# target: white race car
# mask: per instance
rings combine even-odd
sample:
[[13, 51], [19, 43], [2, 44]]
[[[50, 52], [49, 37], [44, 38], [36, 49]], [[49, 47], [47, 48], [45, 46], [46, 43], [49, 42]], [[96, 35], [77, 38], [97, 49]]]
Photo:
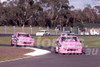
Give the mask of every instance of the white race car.
[[41, 36], [50, 35], [50, 32], [46, 30], [41, 30], [37, 32], [36, 35], [37, 36]]

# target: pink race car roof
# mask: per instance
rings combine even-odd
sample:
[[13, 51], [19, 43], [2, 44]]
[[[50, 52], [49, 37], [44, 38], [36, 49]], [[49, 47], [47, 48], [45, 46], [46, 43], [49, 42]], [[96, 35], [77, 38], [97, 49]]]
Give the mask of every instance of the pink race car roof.
[[61, 37], [78, 37], [74, 35], [75, 36], [67, 35], [61, 35]]
[[15, 34], [28, 34], [30, 33], [18, 32]]

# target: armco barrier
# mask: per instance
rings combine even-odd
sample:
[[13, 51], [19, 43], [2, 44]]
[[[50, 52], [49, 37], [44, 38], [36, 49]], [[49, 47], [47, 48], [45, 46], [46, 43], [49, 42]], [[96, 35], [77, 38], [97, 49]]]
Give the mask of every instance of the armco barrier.
[[[10, 36], [14, 34], [12, 34], [0, 34], [0, 36]], [[100, 35], [75, 35], [78, 36], [100, 36]], [[49, 36], [61, 36], [59, 35], [46, 35]], [[31, 34], [31, 36], [37, 36], [35, 34]]]

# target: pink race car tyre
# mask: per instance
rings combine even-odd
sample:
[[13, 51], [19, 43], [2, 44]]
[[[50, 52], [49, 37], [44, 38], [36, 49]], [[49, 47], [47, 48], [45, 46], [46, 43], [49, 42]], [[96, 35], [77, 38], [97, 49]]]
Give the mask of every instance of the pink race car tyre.
[[83, 48], [82, 50], [82, 54], [84, 54], [85, 56], [86, 52], [86, 48]]
[[58, 54], [58, 53], [55, 49], [55, 53]]
[[17, 39], [16, 41], [16, 47], [19, 47], [19, 45], [17, 45]]
[[63, 55], [66, 55], [64, 52]]
[[56, 51], [56, 47], [54, 50], [56, 55], [57, 54], [59, 53]]
[[82, 55], [82, 53], [77, 53], [77, 55]]
[[14, 46], [14, 43], [13, 45], [11, 40], [11, 46]]
[[15, 45], [11, 43], [11, 46], [13, 46]]

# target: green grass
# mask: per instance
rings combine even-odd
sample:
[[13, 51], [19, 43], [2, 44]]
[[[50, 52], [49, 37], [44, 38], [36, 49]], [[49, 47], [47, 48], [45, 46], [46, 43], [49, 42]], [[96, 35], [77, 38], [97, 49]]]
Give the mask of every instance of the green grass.
[[100, 36], [84, 36], [86, 37], [83, 36], [79, 37], [79, 38], [83, 40], [83, 44], [84, 46], [93, 47], [100, 47]]
[[[35, 45], [38, 46], [55, 46], [55, 42], [58, 37], [59, 36], [45, 36], [41, 37], [33, 36], [33, 37], [35, 41]], [[82, 36], [79, 36], [79, 38], [82, 42], [85, 47], [87, 46], [90, 47], [100, 47], [100, 36], [84, 36], [86, 37]], [[0, 37], [0, 44], [10, 44], [10, 41], [11, 37]]]
[[7, 36], [3, 37], [0, 37], [0, 44], [10, 44], [10, 41], [11, 37], [5, 37]]

